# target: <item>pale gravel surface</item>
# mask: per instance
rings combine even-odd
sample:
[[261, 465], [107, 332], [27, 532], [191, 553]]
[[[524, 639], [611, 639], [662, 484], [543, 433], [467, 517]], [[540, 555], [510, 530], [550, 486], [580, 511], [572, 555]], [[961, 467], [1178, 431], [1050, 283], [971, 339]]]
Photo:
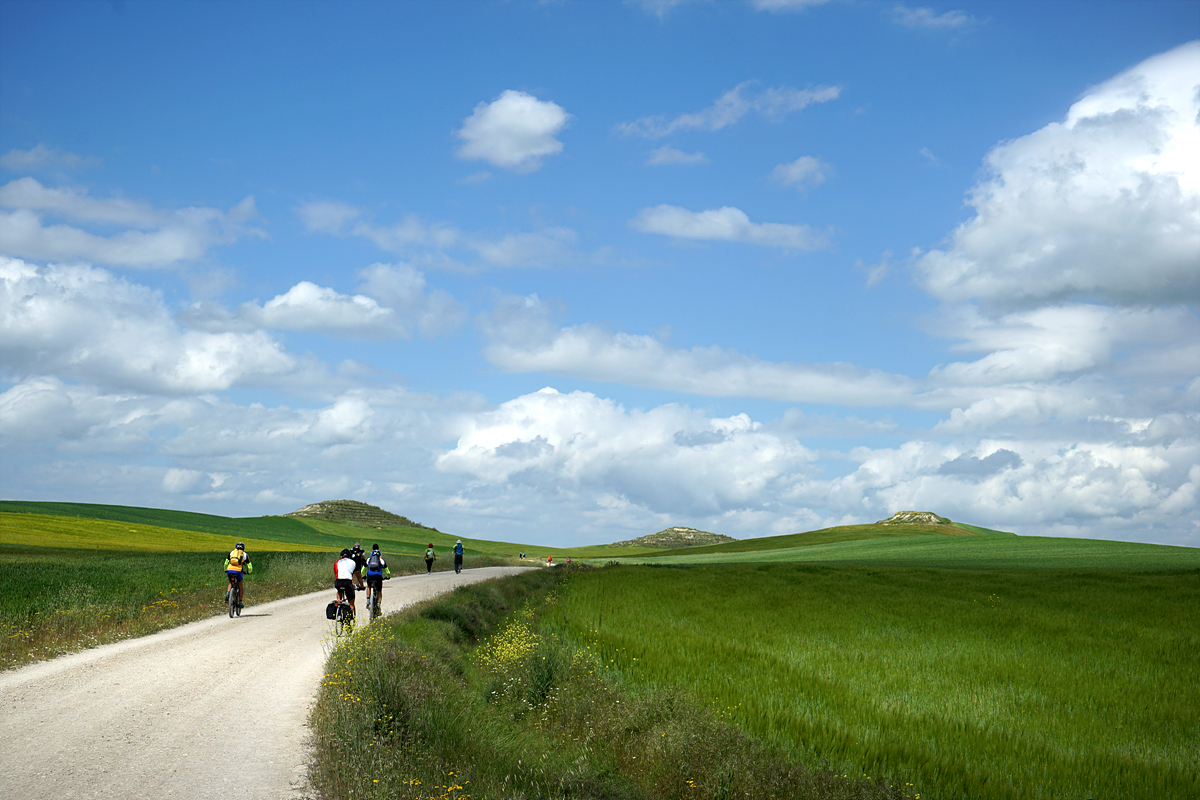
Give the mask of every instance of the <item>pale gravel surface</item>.
[[[96, 798], [299, 800], [313, 796], [306, 783], [307, 715], [319, 687], [331, 637], [323, 611], [332, 589], [255, 606], [250, 582], [243, 616], [232, 620], [223, 615], [146, 637], [113, 644], [0, 673], [0, 799], [13, 800]], [[527, 568], [492, 567], [394, 578], [385, 584], [384, 613], [465, 584], [513, 573]]]

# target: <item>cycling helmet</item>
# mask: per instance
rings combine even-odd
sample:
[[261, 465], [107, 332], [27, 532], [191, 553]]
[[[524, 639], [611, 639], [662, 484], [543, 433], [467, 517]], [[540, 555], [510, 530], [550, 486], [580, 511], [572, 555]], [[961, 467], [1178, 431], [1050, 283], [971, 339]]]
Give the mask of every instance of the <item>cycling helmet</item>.
[[352, 556], [351, 555], [351, 551], [348, 549], [344, 548], [341, 552], [340, 556], [344, 558]]
[[240, 542], [239, 541], [236, 545], [236, 549], [240, 550], [244, 550], [245, 548], [244, 543]]

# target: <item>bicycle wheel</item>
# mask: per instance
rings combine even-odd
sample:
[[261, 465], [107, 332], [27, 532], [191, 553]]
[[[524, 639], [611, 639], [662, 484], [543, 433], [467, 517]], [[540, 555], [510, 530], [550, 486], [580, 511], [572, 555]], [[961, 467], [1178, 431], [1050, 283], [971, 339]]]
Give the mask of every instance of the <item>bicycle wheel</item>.
[[370, 606], [370, 621], [375, 621], [380, 614], [379, 590], [377, 588], [371, 597]]
[[353, 612], [348, 603], [343, 602], [339, 604], [336, 614], [336, 632], [338, 636], [347, 635], [352, 632], [353, 624]]
[[228, 588], [226, 600], [227, 604], [229, 617], [233, 618], [235, 615], [237, 603], [236, 596], [237, 598], [236, 587], [235, 585], [231, 580]]

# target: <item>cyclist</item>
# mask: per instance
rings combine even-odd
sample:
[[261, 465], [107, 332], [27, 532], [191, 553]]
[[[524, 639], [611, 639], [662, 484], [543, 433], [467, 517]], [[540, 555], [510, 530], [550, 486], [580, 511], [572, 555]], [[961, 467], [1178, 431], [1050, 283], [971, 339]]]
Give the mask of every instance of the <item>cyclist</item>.
[[463, 561], [463, 554], [464, 550], [462, 542], [460, 538], [456, 543], [454, 549], [454, 569], [456, 574], [461, 573]]
[[244, 592], [243, 573], [249, 574], [253, 571], [249, 556], [245, 551], [244, 543], [238, 542], [234, 550], [230, 552], [225, 561], [225, 568], [227, 575], [235, 582], [238, 594], [237, 598], [239, 606], [244, 605]]
[[351, 557], [356, 561], [357, 567], [354, 572], [353, 579], [358, 590], [364, 590], [363, 575], [363, 569], [367, 560], [363, 550], [359, 542], [355, 542], [351, 550]]
[[371, 609], [372, 597], [372, 588], [376, 593], [376, 600], [381, 606], [382, 590], [382, 581], [391, 578], [390, 571], [380, 551], [378, 544], [373, 544], [371, 553], [366, 560], [366, 588], [367, 608]]
[[335, 562], [334, 569], [335, 580], [334, 585], [340, 601], [344, 596], [351, 606], [352, 611], [356, 613], [355, 604], [355, 587], [353, 579], [354, 572], [357, 568], [357, 563], [352, 556], [351, 549], [342, 549], [339, 559]]
[[433, 547], [433, 543], [429, 543], [426, 551], [425, 552], [424, 559], [427, 566], [427, 573], [432, 573], [432, 565], [436, 557]]

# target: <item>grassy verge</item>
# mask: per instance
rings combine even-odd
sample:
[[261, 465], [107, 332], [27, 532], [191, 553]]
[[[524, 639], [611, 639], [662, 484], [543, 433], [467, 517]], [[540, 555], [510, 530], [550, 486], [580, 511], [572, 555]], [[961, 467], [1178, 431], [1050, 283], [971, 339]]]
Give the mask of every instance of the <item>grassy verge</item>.
[[[226, 580], [222, 566], [225, 553], [145, 553], [21, 547], [0, 544], [0, 669], [6, 669], [106, 643], [144, 635], [222, 613]], [[334, 554], [307, 552], [253, 552], [254, 572], [246, 578], [246, 606], [331, 587]], [[388, 564], [394, 576], [426, 571], [422, 559], [390, 556]], [[468, 568], [495, 564], [495, 558], [468, 555], [463, 563]]]
[[[95, 552], [45, 549], [34, 551], [0, 546], [0, 668], [5, 669], [114, 641], [143, 635], [221, 613], [226, 582], [222, 565], [224, 554]], [[253, 575], [247, 577], [246, 598], [248, 606], [329, 586], [330, 557], [324, 553], [255, 553]]]
[[731, 798], [898, 798], [913, 795], [876, 785], [864, 777], [804, 768], [774, 748], [754, 740], [675, 688], [649, 691], [627, 682], [591, 649], [580, 645], [553, 621], [559, 591], [575, 570], [542, 570], [458, 589], [451, 594], [363, 628], [331, 654], [312, 720], [316, 744], [310, 777], [325, 797], [366, 799], [565, 798], [605, 800], [667, 800]]
[[578, 574], [563, 590], [555, 607], [558, 624], [637, 684], [667, 687], [684, 684], [750, 732], [802, 757], [811, 754], [900, 785], [912, 782], [924, 798], [1194, 798], [1200, 793], [1200, 569], [1165, 572], [1054, 570], [969, 572], [961, 570], [878, 569], [775, 564], [680, 568], [620, 567]]

